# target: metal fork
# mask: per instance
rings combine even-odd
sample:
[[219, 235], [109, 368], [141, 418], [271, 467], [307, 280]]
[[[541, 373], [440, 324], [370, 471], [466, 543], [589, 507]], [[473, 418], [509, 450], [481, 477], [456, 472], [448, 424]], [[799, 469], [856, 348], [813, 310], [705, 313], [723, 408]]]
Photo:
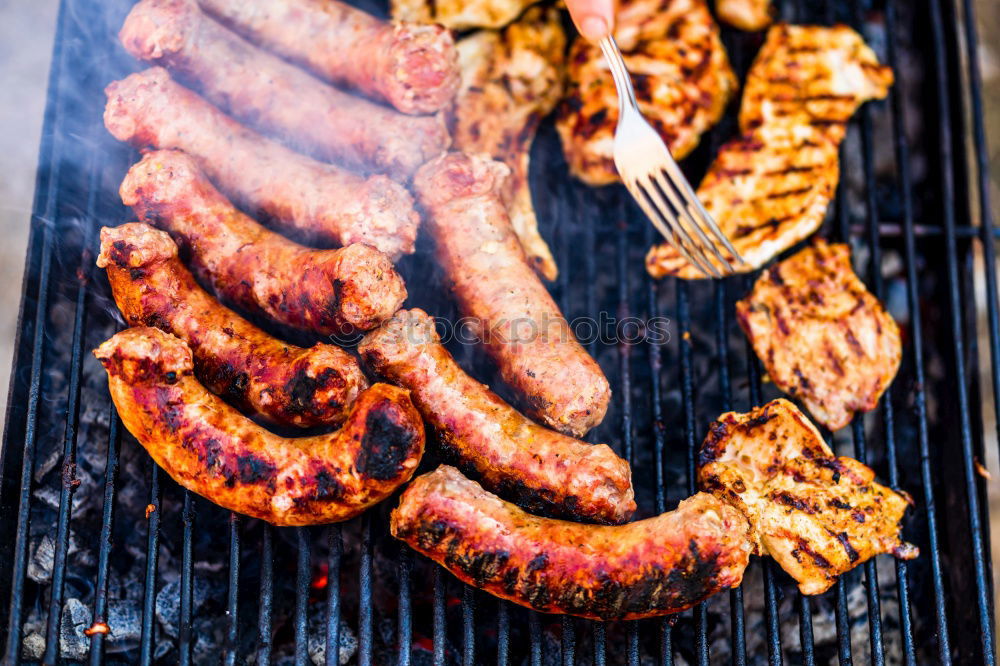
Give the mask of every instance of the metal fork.
[[[654, 225], [670, 244], [696, 268], [706, 276], [719, 278], [737, 272], [734, 263], [745, 265], [744, 261], [701, 203], [660, 136], [643, 117], [638, 107], [633, 87], [621, 53], [611, 34], [599, 42], [617, 88], [620, 111], [614, 141], [614, 162], [625, 185]], [[723, 249], [729, 252], [729, 258], [723, 253]], [[711, 260], [713, 255], [718, 265]]]

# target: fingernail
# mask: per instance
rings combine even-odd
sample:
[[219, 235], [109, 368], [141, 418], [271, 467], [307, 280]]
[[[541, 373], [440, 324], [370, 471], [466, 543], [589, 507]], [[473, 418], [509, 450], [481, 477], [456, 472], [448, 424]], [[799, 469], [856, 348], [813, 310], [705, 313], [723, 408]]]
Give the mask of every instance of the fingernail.
[[582, 35], [586, 38], [593, 41], [597, 41], [605, 37], [608, 31], [608, 25], [605, 19], [597, 15], [588, 15], [583, 18], [580, 23], [580, 30]]

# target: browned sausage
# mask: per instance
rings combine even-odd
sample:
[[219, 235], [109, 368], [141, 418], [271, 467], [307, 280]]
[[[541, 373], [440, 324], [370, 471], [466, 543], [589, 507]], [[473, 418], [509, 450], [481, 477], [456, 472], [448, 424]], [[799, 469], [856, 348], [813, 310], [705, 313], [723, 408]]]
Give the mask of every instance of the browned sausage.
[[358, 349], [368, 369], [407, 389], [428, 424], [436, 430], [439, 442], [455, 463], [490, 489], [531, 512], [583, 521], [615, 524], [625, 522], [635, 510], [629, 465], [604, 444], [592, 445], [535, 424], [463, 371], [442, 345], [429, 315], [418, 309], [398, 311], [393, 318], [365, 337]]
[[513, 230], [499, 191], [510, 169], [484, 155], [450, 153], [424, 165], [415, 176], [414, 185], [421, 204], [428, 212], [427, 225], [436, 242], [438, 255], [461, 313], [481, 328], [480, 335], [506, 383], [522, 395], [527, 414], [560, 431], [579, 437], [603, 420], [611, 396], [610, 386], [598, 365], [575, 339], [571, 328], [532, 269]]
[[442, 116], [409, 116], [336, 89], [275, 56], [247, 42], [203, 13], [194, 0], [143, 0], [133, 7], [118, 36], [132, 56], [166, 66], [179, 79], [194, 85], [206, 98], [233, 116], [319, 158], [365, 173], [385, 173], [399, 180], [407, 180], [422, 163], [446, 150], [451, 140]]
[[224, 507], [278, 525], [311, 525], [347, 520], [385, 498], [411, 477], [423, 453], [424, 427], [405, 390], [383, 384], [374, 385], [359, 396], [341, 430], [331, 434], [292, 439], [280, 437], [254, 424], [205, 388], [193, 377], [191, 351], [183, 341], [156, 328], [140, 327], [119, 332], [93, 352], [107, 370], [111, 395], [124, 425], [165, 471], [180, 485]]
[[599, 620], [635, 619], [679, 612], [722, 590], [739, 585], [751, 551], [748, 522], [740, 512], [705, 492], [682, 501], [676, 510], [623, 526], [586, 525], [530, 515], [484, 490], [453, 467], [441, 466], [434, 472], [417, 477], [406, 489], [391, 516], [390, 530], [394, 536], [445, 567], [459, 579], [504, 599], [544, 612], [567, 614]]
[[362, 243], [335, 250], [308, 249], [269, 231], [233, 207], [210, 183], [190, 156], [177, 151], [153, 151], [130, 169], [120, 188], [122, 200], [134, 210], [141, 220], [153, 223], [171, 233], [178, 244], [189, 249], [193, 271], [213, 287], [217, 295], [245, 309], [263, 313], [282, 324], [327, 335], [370, 329], [389, 318], [406, 298], [405, 285], [385, 255]]
[[231, 119], [195, 93], [173, 81], [165, 69], [158, 67], [134, 74], [105, 88], [108, 100], [103, 121], [112, 135], [139, 148], [175, 148], [189, 153], [215, 184], [245, 210], [260, 218], [326, 243], [343, 245], [366, 242], [394, 258], [412, 251], [419, 221], [409, 194], [402, 186], [385, 176], [364, 177], [294, 152]]
[[324, 79], [353, 88], [374, 99], [386, 100], [404, 113], [431, 113], [445, 108], [456, 93], [460, 78], [454, 41], [449, 31], [438, 25], [422, 25], [411, 23], [389, 23], [336, 0], [199, 0], [204, 8], [253, 40], [289, 59], [302, 64]]
[[140, 223], [128, 223], [115, 228], [102, 228], [98, 266], [106, 269], [116, 303], [129, 325], [155, 326], [184, 340], [192, 349], [197, 377], [204, 385], [244, 411], [257, 413], [273, 422], [302, 427], [338, 424], [347, 417], [349, 407], [368, 384], [356, 359], [335, 345], [317, 344], [305, 350], [276, 339], [217, 302], [198, 285], [178, 257], [177, 247], [167, 233]]

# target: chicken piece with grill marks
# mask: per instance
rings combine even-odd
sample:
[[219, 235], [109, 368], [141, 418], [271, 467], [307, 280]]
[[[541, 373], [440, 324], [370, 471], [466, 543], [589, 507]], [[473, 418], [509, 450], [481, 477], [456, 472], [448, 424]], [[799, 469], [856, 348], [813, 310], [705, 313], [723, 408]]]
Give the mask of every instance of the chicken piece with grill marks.
[[895, 322], [875, 296], [870, 293], [852, 270], [849, 246], [817, 240], [815, 244], [765, 271], [758, 279], [750, 293], [736, 304], [736, 318], [776, 386], [802, 402], [816, 420], [832, 431], [848, 425], [855, 412], [873, 410], [897, 372], [902, 353], [900, 333]]
[[502, 31], [484, 30], [474, 33], [458, 42], [461, 85], [450, 115], [454, 146], [469, 153], [485, 153], [511, 167], [511, 175], [502, 188], [501, 194], [511, 219], [511, 223], [534, 269], [544, 278], [555, 281], [559, 270], [548, 246], [539, 233], [529, 185], [529, 158], [531, 146], [540, 121], [555, 107], [563, 92], [566, 38], [556, 8], [531, 8], [522, 18]]
[[[617, 11], [615, 36], [631, 76], [639, 106], [644, 116], [663, 138], [675, 159], [681, 159], [696, 147], [702, 134], [719, 120], [737, 85], [716, 25], [703, 0], [624, 0]], [[572, 175], [591, 185], [605, 185], [619, 181], [613, 158], [613, 140], [618, 118], [618, 98], [613, 79], [599, 47], [579, 37], [571, 48], [568, 67], [569, 79], [568, 95], [560, 106], [557, 127]]]
[[[885, 98], [893, 78], [891, 68], [880, 66], [873, 52], [856, 32], [845, 26], [829, 27], [774, 25], [754, 63], [746, 81], [740, 116], [742, 136], [725, 144], [697, 190], [699, 198], [746, 262], [738, 271], [752, 271], [813, 233], [822, 224], [839, 179], [838, 149], [850, 117], [867, 100]], [[689, 264], [670, 244], [655, 245], [646, 256], [647, 269], [653, 277], [674, 276], [692, 280], [706, 276]]]
[[744, 31], [755, 32], [763, 29], [772, 23], [773, 8], [770, 0], [716, 0], [715, 7], [716, 14], [720, 21]]
[[840, 575], [876, 555], [889, 553], [903, 560], [918, 557], [919, 548], [900, 539], [901, 520], [912, 498], [875, 482], [873, 470], [854, 459], [835, 456], [813, 424], [791, 403], [781, 398], [745, 414], [726, 413], [713, 423], [699, 453], [699, 482], [702, 488], [745, 513], [756, 539], [756, 554], [772, 556], [797, 582], [802, 594], [819, 594], [829, 589]]
[[780, 125], [798, 128], [808, 125], [824, 130], [831, 139], [838, 141], [843, 138], [847, 123], [861, 105], [870, 100], [885, 98], [894, 79], [892, 69], [879, 63], [876, 55], [855, 30], [843, 24], [831, 27], [779, 24], [772, 27], [754, 62], [745, 84], [739, 117], [740, 131], [747, 132], [759, 127]]
[[502, 28], [513, 21], [537, 0], [390, 0], [390, 12], [393, 20], [420, 23], [437, 23], [458, 31], [477, 28]]

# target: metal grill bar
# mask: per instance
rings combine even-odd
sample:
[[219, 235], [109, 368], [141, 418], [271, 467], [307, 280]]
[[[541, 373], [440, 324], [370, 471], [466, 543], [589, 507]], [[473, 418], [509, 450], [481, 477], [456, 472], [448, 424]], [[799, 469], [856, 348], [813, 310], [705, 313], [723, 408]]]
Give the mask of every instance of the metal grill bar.
[[362, 515], [362, 533], [361, 556], [359, 571], [360, 596], [359, 601], [359, 627], [358, 631], [359, 647], [359, 666], [370, 666], [372, 655], [372, 570], [373, 548], [371, 527], [372, 515], [370, 511]]
[[444, 590], [444, 571], [441, 567], [433, 566], [433, 647], [434, 651], [433, 660], [435, 665], [445, 664], [446, 642], [446, 624]]
[[[342, 527], [339, 523], [328, 528], [327, 592], [327, 617], [325, 659], [327, 666], [339, 666], [340, 640], [340, 618], [341, 614], [340, 587], [340, 575], [343, 546], [342, 539]], [[408, 635], [404, 642], [401, 635], [401, 664], [408, 663], [410, 642]], [[406, 562], [405, 568], [408, 574], [412, 560], [412, 555], [408, 551], [401, 560]], [[403, 594], [401, 590], [400, 601], [401, 599], [400, 613], [404, 613]], [[407, 581], [406, 593], [407, 605], [409, 600], [409, 590]], [[402, 655], [406, 656], [406, 662], [402, 661]], [[409, 623], [406, 627], [407, 635], [409, 632]], [[401, 633], [403, 625], [401, 622]]]
[[[941, 566], [936, 507], [931, 470], [925, 387], [922, 313], [920, 309], [917, 276], [916, 241], [912, 231], [914, 224], [913, 201], [911, 183], [909, 146], [905, 131], [904, 107], [900, 81], [890, 91], [890, 105], [893, 123], [894, 143], [905, 228], [904, 245], [907, 297], [912, 333], [912, 359], [916, 388], [914, 405], [917, 416], [918, 441], [921, 463], [921, 477], [928, 531], [929, 554], [934, 601], [939, 662], [951, 664], [951, 651], [946, 613], [946, 603]], [[897, 69], [896, 42], [896, 22], [895, 2], [888, 2], [886, 10], [887, 27], [886, 35], [889, 65]]]
[[274, 528], [266, 524], [262, 529], [261, 552], [261, 565], [258, 622], [258, 632], [256, 662], [262, 666], [270, 666], [272, 647], [272, 614], [273, 592], [273, 540]]
[[[410, 577], [412, 569], [412, 554], [409, 549], [401, 547], [398, 554], [399, 559], [397, 572], [399, 585], [398, 602], [398, 632], [397, 636], [398, 650], [397, 663], [401, 666], [409, 666], [412, 640], [412, 618]], [[328, 662], [336, 665], [337, 661], [330, 662], [330, 641], [328, 639], [327, 656]], [[328, 637], [334, 625], [328, 624]], [[332, 602], [333, 594], [331, 590], [330, 597]], [[338, 645], [334, 641], [332, 645]]]
[[939, 0], [930, 0], [929, 8], [935, 57], [934, 62], [935, 82], [939, 107], [939, 132], [944, 225], [946, 230], [946, 264], [948, 279], [951, 333], [953, 339], [957, 397], [959, 409], [962, 461], [966, 487], [966, 494], [975, 579], [983, 662], [992, 665], [995, 661], [995, 650], [990, 606], [988, 577], [974, 462], [974, 454], [965, 362], [965, 343], [961, 319], [963, 307], [959, 284], [958, 247], [953, 229], [955, 224], [955, 193], [952, 152], [951, 113], [942, 9]]
[[229, 569], [226, 611], [227, 615], [226, 643], [223, 656], [223, 663], [227, 666], [231, 666], [237, 662], [237, 655], [239, 643], [239, 617], [238, 610], [240, 566], [240, 530], [241, 518], [239, 514], [230, 511], [229, 518]]
[[[980, 212], [980, 237], [984, 261], [991, 365], [992, 388], [994, 400], [994, 413], [1000, 415], [1000, 313], [996, 272], [996, 253], [994, 241], [999, 230], [994, 228], [990, 192], [990, 172], [987, 140], [984, 125], [982, 90], [982, 79], [980, 71], [978, 40], [974, 4], [968, 0], [963, 0], [962, 8], [964, 32], [963, 32], [968, 70], [973, 139], [977, 178], [975, 182]], [[997, 418], [998, 442], [1000, 442], [1000, 418]]]
[[498, 618], [498, 631], [497, 662], [498, 666], [507, 666], [509, 662], [509, 638], [510, 616], [510, 606], [506, 601], [498, 600], [497, 608]]
[[183, 495], [183, 501], [182, 520], [183, 524], [181, 577], [180, 584], [180, 604], [178, 646], [178, 662], [183, 666], [190, 664], [191, 652], [192, 591], [193, 579], [192, 534], [195, 516], [192, 504], [193, 500], [190, 491], [184, 490]]
[[[117, 479], [120, 442], [120, 421], [116, 410], [113, 405], [109, 411], [109, 426], [108, 451], [105, 468], [105, 488], [102, 515], [102, 524], [99, 539], [98, 569], [95, 585], [95, 599], [93, 611], [94, 623], [107, 623], [108, 579], [112, 539], [111, 535], [114, 518], [114, 504], [115, 486]], [[105, 633], [95, 632], [91, 635], [89, 660], [90, 666], [99, 666], [103, 661]]]
[[296, 543], [297, 555], [295, 589], [294, 628], [295, 640], [295, 666], [304, 666], [308, 660], [308, 594], [311, 577], [311, 553], [309, 531], [306, 527], [294, 528]]

